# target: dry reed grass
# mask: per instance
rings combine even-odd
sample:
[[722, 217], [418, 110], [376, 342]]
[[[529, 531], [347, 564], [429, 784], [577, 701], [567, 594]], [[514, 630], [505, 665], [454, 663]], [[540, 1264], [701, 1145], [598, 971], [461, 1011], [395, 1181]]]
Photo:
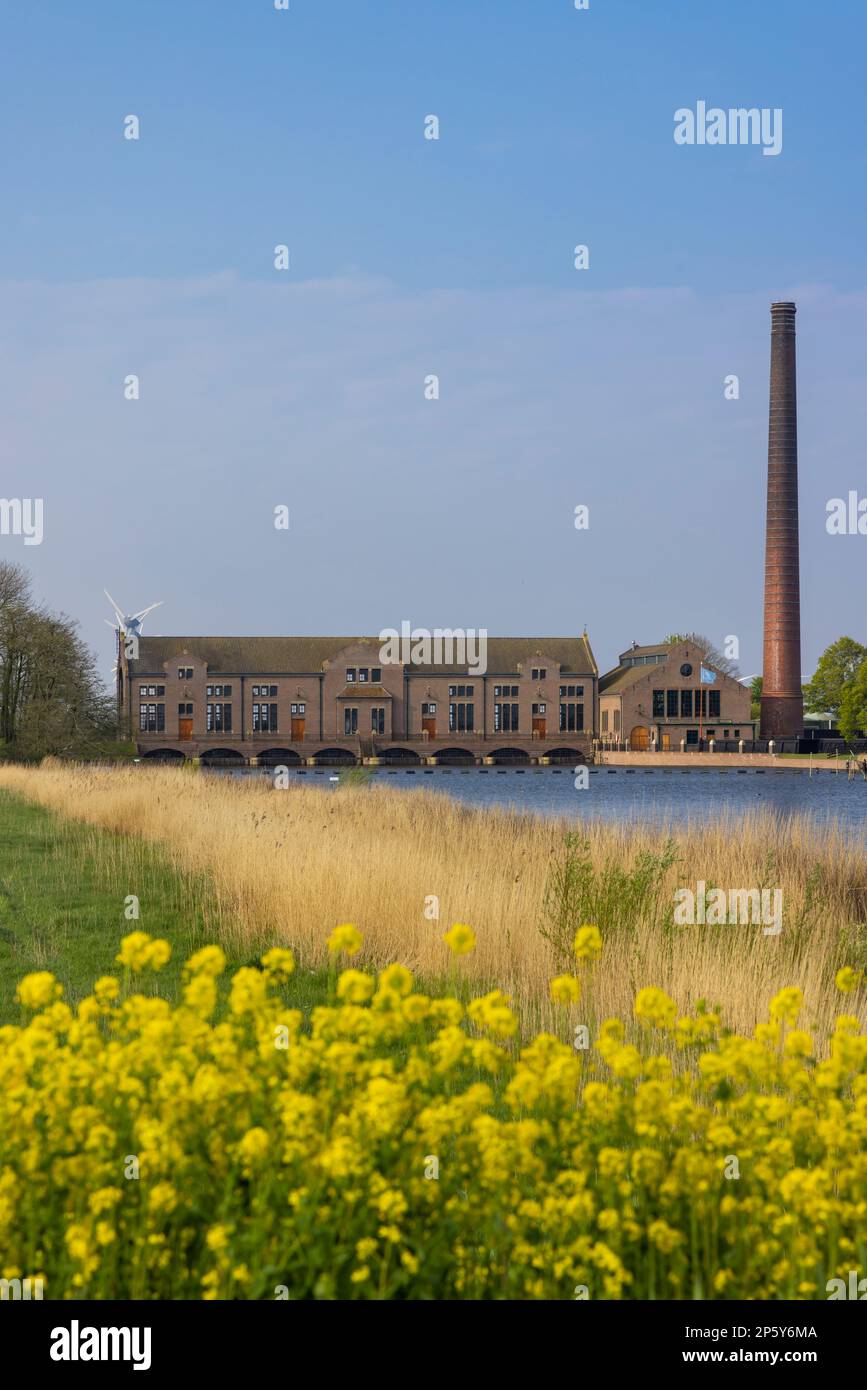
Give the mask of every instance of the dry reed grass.
[[[448, 966], [441, 934], [453, 921], [469, 922], [477, 932], [478, 948], [459, 965], [478, 985], [497, 985], [515, 997], [535, 1026], [553, 1023], [547, 983], [561, 968], [539, 930], [546, 880], [574, 825], [504, 811], [467, 809], [438, 794], [364, 787], [329, 790], [301, 785], [275, 792], [269, 779], [239, 779], [165, 768], [88, 767], [46, 762], [40, 768], [0, 767], [0, 787], [78, 821], [160, 843], [180, 873], [207, 874], [214, 883], [220, 932], [234, 948], [256, 950], [263, 942], [291, 944], [304, 965], [322, 962], [325, 938], [337, 922], [353, 921], [365, 935], [364, 959], [375, 965], [398, 959], [430, 982], [443, 976]], [[671, 910], [663, 921], [639, 920], [633, 930], [608, 938], [582, 1008], [587, 1021], [613, 1015], [629, 1018], [636, 989], [657, 984], [688, 1011], [700, 997], [722, 1005], [729, 1025], [747, 1031], [767, 1015], [767, 1002], [782, 986], [798, 984], [806, 996], [805, 1022], [824, 1031], [838, 1012], [854, 1012], [867, 1022], [865, 992], [843, 999], [834, 989], [834, 972], [843, 963], [858, 964], [867, 928], [867, 875], [864, 846], [834, 827], [757, 815], [672, 832], [679, 859], [666, 873], [663, 903], [673, 903], [674, 888], [699, 881], [726, 887], [781, 886], [785, 897], [782, 935], [766, 937], [759, 926], [673, 928]], [[629, 865], [641, 851], [660, 852], [669, 836], [657, 828], [593, 822], [582, 828], [595, 866], [613, 860]], [[428, 894], [440, 898], [440, 921], [427, 921], [422, 912]], [[121, 884], [119, 893], [136, 892], [135, 884]]]

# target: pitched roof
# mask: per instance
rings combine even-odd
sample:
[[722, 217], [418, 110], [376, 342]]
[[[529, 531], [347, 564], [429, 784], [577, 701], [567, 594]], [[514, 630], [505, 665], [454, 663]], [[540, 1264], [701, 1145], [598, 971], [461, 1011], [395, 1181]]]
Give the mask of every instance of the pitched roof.
[[665, 663], [628, 667], [618, 667], [600, 678], [599, 687], [599, 695], [619, 693], [656, 671]]
[[619, 654], [619, 658], [621, 662], [631, 656], [635, 657], [649, 655], [659, 655], [667, 652], [673, 644], [667, 643], [662, 643], [651, 645], [636, 645]]
[[[382, 643], [379, 637], [269, 637], [143, 636], [139, 639], [139, 657], [129, 662], [131, 675], [161, 671], [164, 663], [187, 656], [205, 661], [211, 674], [310, 674], [320, 672], [325, 661], [332, 661], [346, 649], [363, 643], [372, 646], [371, 662], [375, 661]], [[559, 664], [563, 673], [596, 675], [598, 671], [587, 634], [574, 638], [487, 638], [487, 673], [492, 674], [509, 674], [517, 671], [518, 665], [531, 665], [534, 658], [543, 657]], [[466, 673], [467, 665], [412, 665], [412, 673], [434, 675]]]

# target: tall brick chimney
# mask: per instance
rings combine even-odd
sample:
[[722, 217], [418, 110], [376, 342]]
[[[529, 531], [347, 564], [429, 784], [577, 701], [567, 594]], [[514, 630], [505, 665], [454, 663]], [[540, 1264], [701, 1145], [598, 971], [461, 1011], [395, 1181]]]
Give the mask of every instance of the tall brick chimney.
[[761, 737], [799, 736], [803, 731], [803, 705], [801, 681], [796, 376], [795, 303], [782, 302], [771, 305], [771, 356], [764, 610], [763, 690], [761, 700]]

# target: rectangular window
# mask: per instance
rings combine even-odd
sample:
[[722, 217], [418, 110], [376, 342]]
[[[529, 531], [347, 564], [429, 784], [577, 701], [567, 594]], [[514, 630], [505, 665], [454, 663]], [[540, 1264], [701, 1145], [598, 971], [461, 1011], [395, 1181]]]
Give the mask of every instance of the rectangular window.
[[380, 707], [371, 707], [371, 731], [375, 734], [385, 735], [385, 709]]
[[358, 727], [358, 709], [346, 707], [344, 710], [344, 734], [348, 736], [357, 733]]
[[602, 732], [608, 733], [608, 711], [604, 710], [602, 713]]
[[695, 717], [698, 717], [700, 711], [701, 717], [706, 717], [707, 711], [706, 690], [703, 688], [695, 691], [694, 709], [695, 713]]
[[545, 680], [547, 676], [547, 668], [532, 668], [531, 680], [538, 681]]
[[[570, 701], [560, 705], [560, 721], [559, 726], [561, 732], [583, 732], [583, 718], [584, 708], [583, 704], [577, 704]], [[607, 731], [607, 712], [603, 712], [603, 732]]]
[[178, 678], [182, 680], [191, 680], [193, 677], [193, 668], [184, 667], [182, 668], [178, 668]]
[[232, 727], [231, 704], [216, 703], [206, 705], [206, 727], [208, 732], [231, 732]]
[[545, 703], [532, 704], [532, 714], [535, 716], [545, 715], [547, 708]]
[[678, 715], [679, 701], [678, 697], [679, 693], [677, 690], [668, 690], [666, 694], [667, 707], [666, 712], [668, 718], [677, 718]]
[[519, 704], [501, 703], [494, 703], [494, 726], [495, 732], [510, 733], [517, 733], [519, 729]]
[[709, 705], [708, 709], [709, 717], [719, 719], [721, 714], [721, 692], [718, 690], [712, 690], [708, 692], [709, 700]]
[[[254, 703], [252, 707], [252, 732], [277, 732], [277, 704]], [[268, 686], [263, 688], [267, 690]]]
[[354, 683], [356, 680], [356, 668], [347, 668], [346, 675], [346, 679], [347, 683]]
[[371, 682], [375, 684], [381, 683], [382, 677], [382, 673], [381, 668], [371, 668]]
[[740, 739], [740, 730], [738, 729], [734, 729], [733, 733], [733, 737], [736, 739]]
[[692, 691], [688, 689], [682, 689], [680, 693], [680, 714], [681, 718], [692, 718]]
[[359, 683], [367, 683], [368, 679], [368, 668], [358, 669], [358, 679]]
[[152, 733], [165, 731], [165, 704], [143, 703], [140, 707], [140, 732], [147, 732]]
[[435, 702], [422, 703], [421, 709], [422, 717], [428, 717], [436, 715], [436, 711], [437, 707]]
[[304, 716], [306, 713], [306, 703], [293, 703], [291, 706], [291, 716]]
[[689, 729], [686, 733], [686, 741], [687, 745], [693, 745], [698, 743], [698, 729]]
[[224, 697], [232, 697], [232, 688], [231, 684], [225, 684], [223, 687], [223, 693]]
[[620, 733], [620, 724], [621, 722], [619, 709], [615, 709], [613, 713], [613, 733]]
[[449, 703], [449, 732], [472, 732], [474, 727], [474, 707], [472, 703]]
[[660, 689], [652, 691], [652, 700], [653, 718], [660, 718], [664, 717], [665, 709], [665, 691]]

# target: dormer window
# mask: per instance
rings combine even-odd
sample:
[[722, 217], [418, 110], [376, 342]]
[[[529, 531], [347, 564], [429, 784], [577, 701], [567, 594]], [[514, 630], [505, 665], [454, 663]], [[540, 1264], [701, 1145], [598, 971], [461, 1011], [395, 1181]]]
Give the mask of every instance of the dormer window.
[[356, 679], [356, 668], [347, 668], [346, 673], [346, 679], [347, 683], [355, 683]]
[[532, 668], [531, 677], [532, 681], [541, 681], [547, 679], [547, 668]]

